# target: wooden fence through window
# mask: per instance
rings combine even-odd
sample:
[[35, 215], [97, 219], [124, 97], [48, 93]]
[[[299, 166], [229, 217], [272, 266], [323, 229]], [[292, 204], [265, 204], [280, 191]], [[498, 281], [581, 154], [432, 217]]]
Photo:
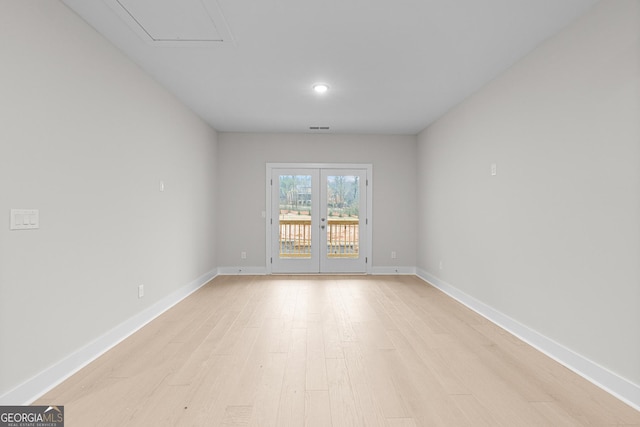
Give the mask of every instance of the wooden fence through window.
[[[327, 253], [329, 258], [358, 258], [359, 254], [359, 218], [334, 218], [330, 217], [327, 221]], [[311, 220], [308, 218], [287, 218], [279, 220], [280, 228], [279, 249], [281, 258], [311, 258]]]

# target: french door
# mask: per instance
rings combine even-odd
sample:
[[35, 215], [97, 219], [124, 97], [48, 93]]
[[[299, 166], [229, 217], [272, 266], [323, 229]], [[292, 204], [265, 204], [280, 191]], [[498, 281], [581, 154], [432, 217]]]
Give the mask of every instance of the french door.
[[368, 264], [368, 219], [367, 215], [368, 169], [355, 167], [271, 167], [269, 179], [270, 193], [270, 233], [269, 262], [272, 273], [366, 273]]

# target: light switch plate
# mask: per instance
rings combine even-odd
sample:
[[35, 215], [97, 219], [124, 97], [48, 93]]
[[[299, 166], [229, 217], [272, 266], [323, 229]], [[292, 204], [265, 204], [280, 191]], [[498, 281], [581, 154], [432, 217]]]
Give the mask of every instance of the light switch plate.
[[11, 209], [10, 230], [15, 230], [38, 229], [39, 227], [39, 209]]

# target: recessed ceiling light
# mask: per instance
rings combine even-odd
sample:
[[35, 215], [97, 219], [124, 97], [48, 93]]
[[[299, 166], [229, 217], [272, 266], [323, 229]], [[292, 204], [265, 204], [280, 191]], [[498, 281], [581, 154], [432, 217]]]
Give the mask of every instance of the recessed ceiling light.
[[316, 93], [321, 94], [323, 94], [327, 92], [329, 88], [329, 86], [325, 83], [316, 83], [313, 85], [313, 89]]

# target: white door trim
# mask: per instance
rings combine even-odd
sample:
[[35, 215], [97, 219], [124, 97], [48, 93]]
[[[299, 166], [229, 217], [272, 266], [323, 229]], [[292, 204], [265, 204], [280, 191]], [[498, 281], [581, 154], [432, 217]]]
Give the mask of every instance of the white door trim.
[[266, 265], [266, 270], [267, 274], [272, 274], [272, 265], [271, 261], [272, 253], [272, 240], [271, 225], [273, 221], [271, 205], [271, 192], [272, 188], [271, 184], [272, 170], [289, 168], [294, 169], [312, 168], [317, 169], [365, 169], [367, 172], [366, 195], [367, 213], [366, 224], [367, 222], [365, 243], [362, 248], [364, 251], [363, 255], [367, 258], [366, 269], [366, 274], [372, 274], [372, 267], [373, 263], [372, 256], [373, 202], [372, 192], [373, 186], [373, 164], [337, 163], [266, 163], [265, 196], [265, 211]]

